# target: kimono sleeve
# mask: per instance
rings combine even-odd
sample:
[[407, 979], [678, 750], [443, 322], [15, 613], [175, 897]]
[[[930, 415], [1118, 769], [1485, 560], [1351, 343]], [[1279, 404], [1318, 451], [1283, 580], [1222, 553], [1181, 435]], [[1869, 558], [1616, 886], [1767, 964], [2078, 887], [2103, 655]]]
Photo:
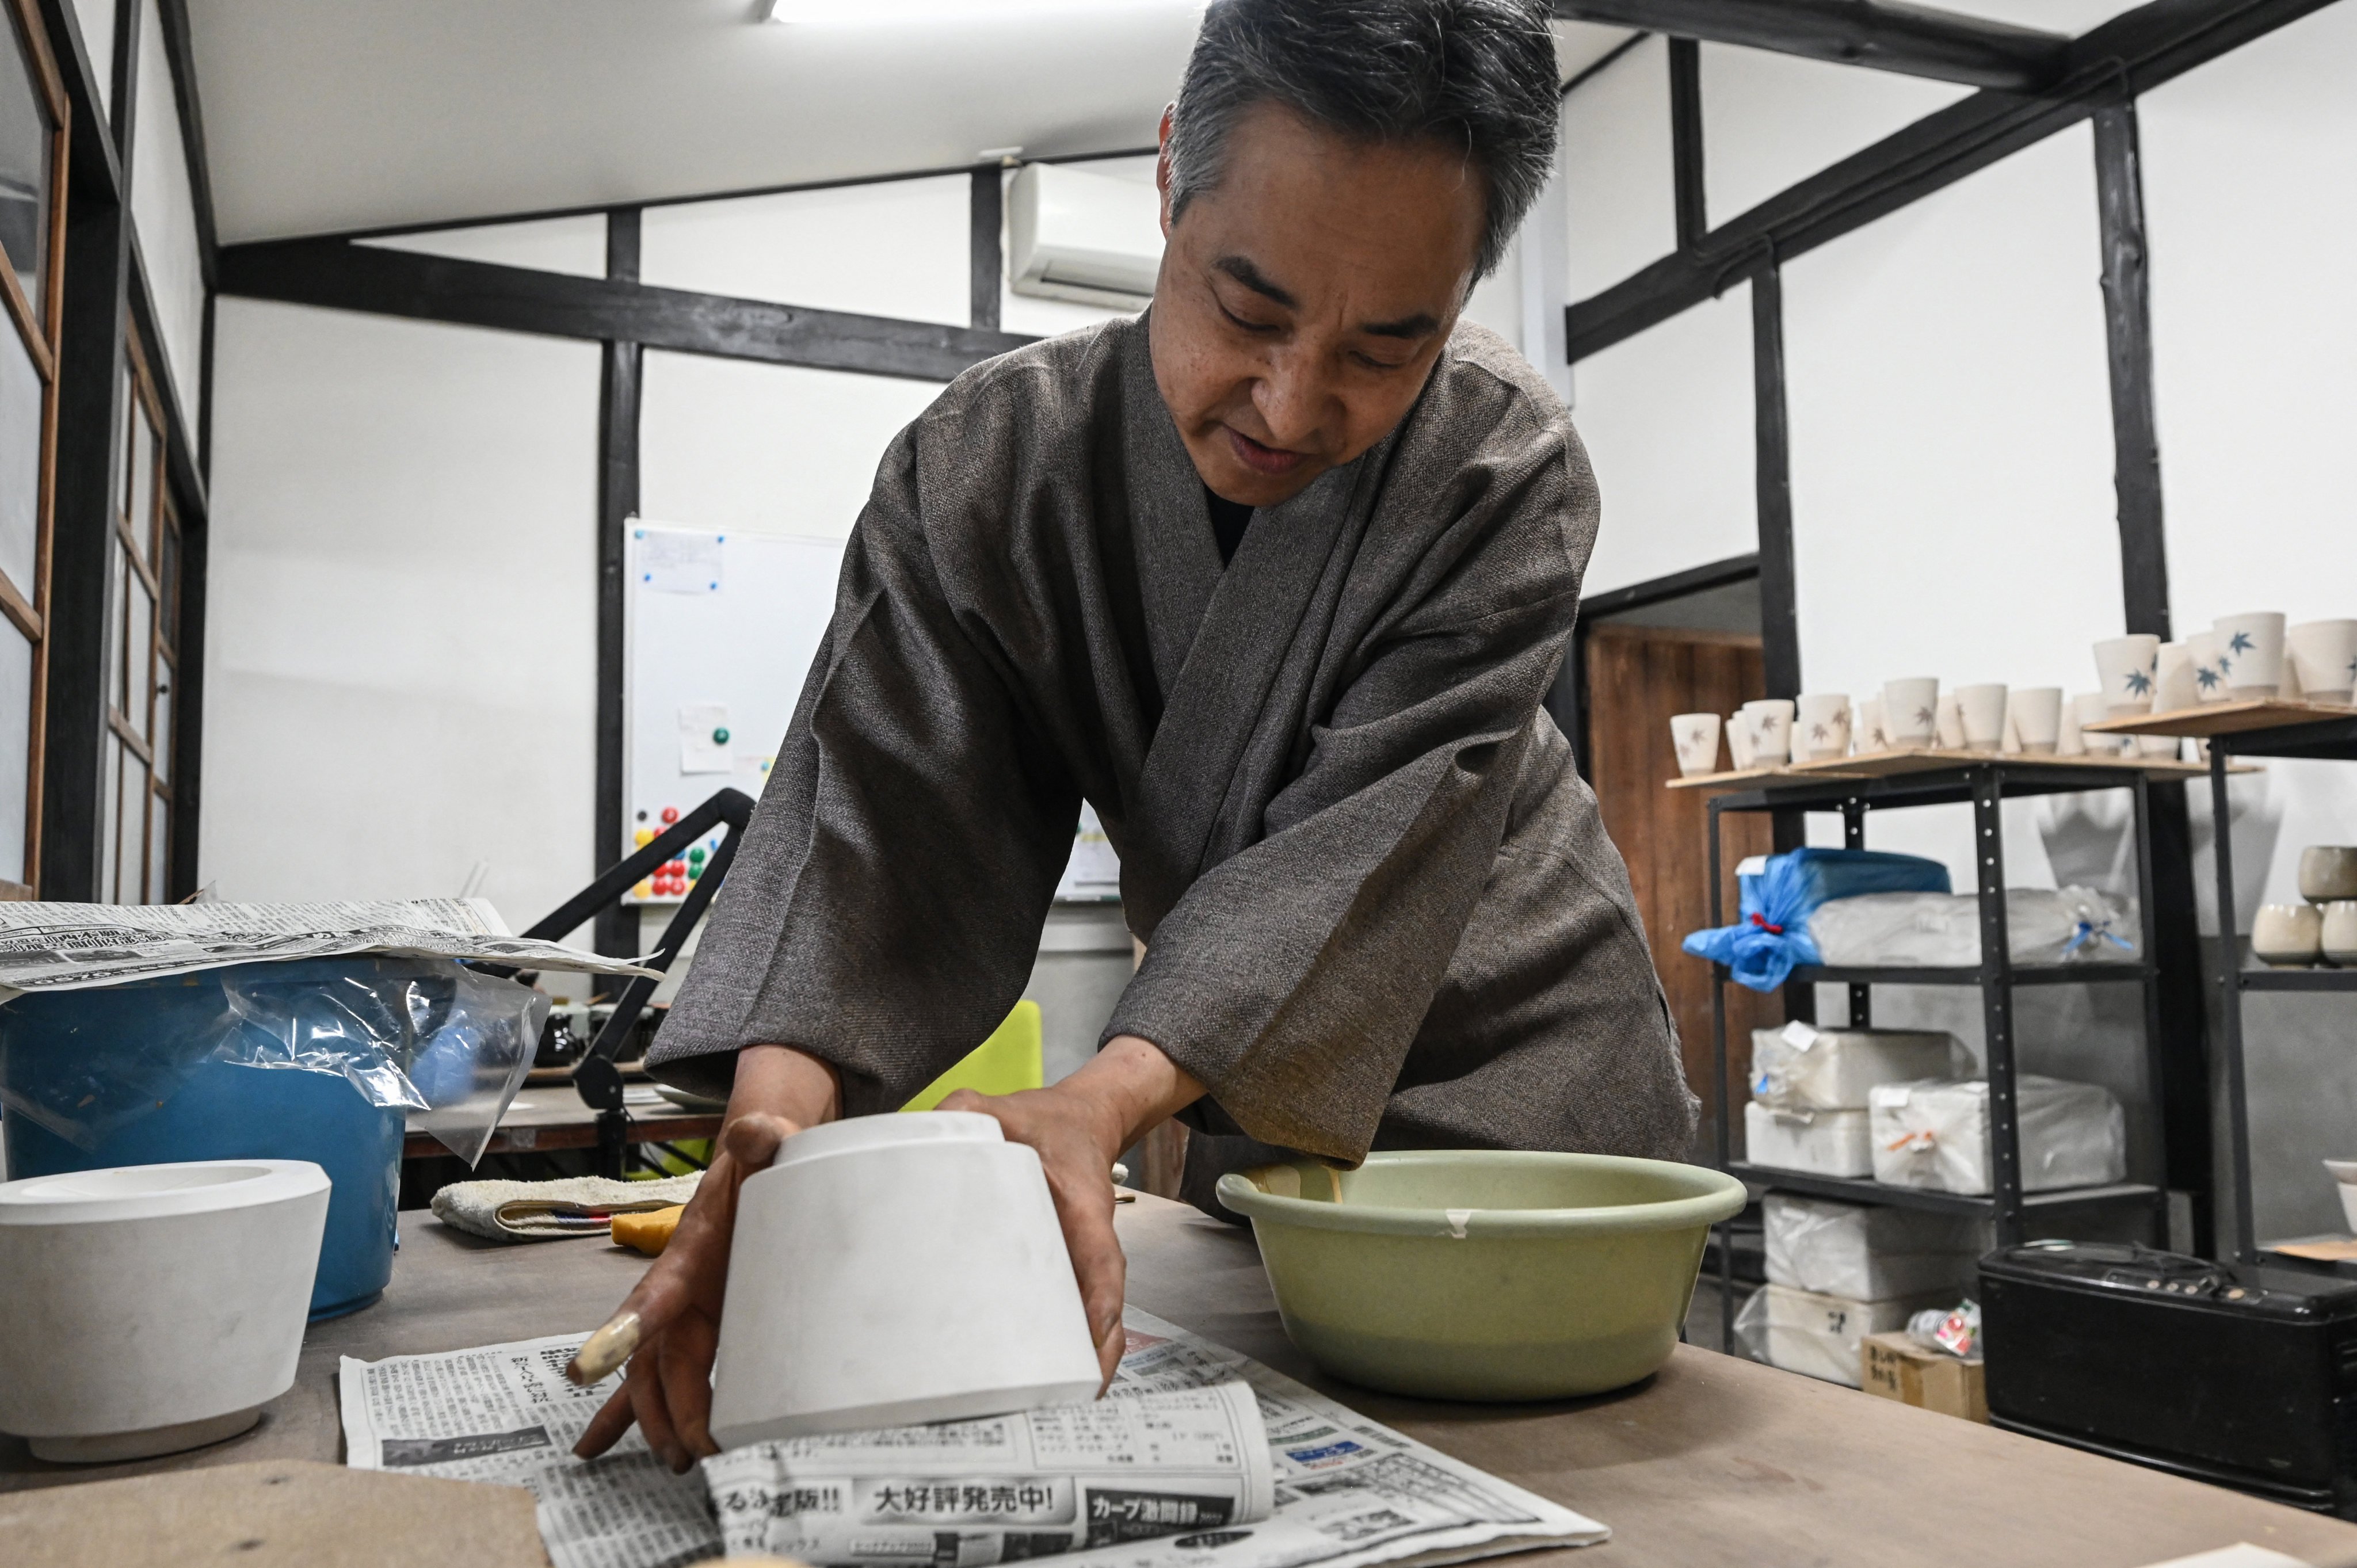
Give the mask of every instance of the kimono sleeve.
[[894, 1110], [985, 1038], [1017, 1001], [1036, 959], [1038, 935], [1070, 851], [1081, 797], [1060, 763], [1037, 744], [988, 628], [953, 607], [940, 581], [916, 478], [922, 421], [895, 439], [847, 546], [834, 616], [735, 865], [648, 1063], [658, 1078], [723, 1093], [739, 1047], [765, 1042], [797, 1046], [840, 1069], [848, 1114]]

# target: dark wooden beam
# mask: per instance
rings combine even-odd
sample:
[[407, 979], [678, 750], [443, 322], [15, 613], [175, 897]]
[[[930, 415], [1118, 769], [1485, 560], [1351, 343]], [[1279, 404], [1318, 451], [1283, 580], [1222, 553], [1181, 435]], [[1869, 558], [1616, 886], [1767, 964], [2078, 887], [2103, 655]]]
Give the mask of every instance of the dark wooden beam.
[[1577, 71], [1560, 87], [1560, 95], [1566, 96], [1610, 68], [1653, 36], [1651, 32], [1640, 31], [1634, 33], [1606, 54]]
[[1986, 88], [2035, 91], [2061, 74], [2064, 36], [1890, 0], [1555, 0], [1557, 17], [1623, 26]]
[[1676, 244], [1683, 250], [1697, 242], [1708, 228], [1705, 180], [1703, 102], [1699, 73], [1699, 45], [1690, 38], [1672, 38], [1668, 44], [1669, 94], [1673, 148], [1673, 183]]
[[[2133, 102], [2103, 106], [2093, 116], [2115, 466], [2125, 629], [2170, 639], [2171, 619], [2155, 403], [2147, 238], [2137, 114]], [[2157, 1043], [2161, 1081], [2153, 1086], [2162, 1124], [2168, 1187], [2191, 1195], [2194, 1252], [2209, 1256], [2216, 1235], [2202, 956], [2195, 916], [2191, 831], [2183, 784], [2155, 782], [2147, 791], [2151, 832], [2149, 876], [2158, 980], [2145, 1023]]]
[[1001, 326], [1001, 281], [1004, 269], [1003, 252], [1004, 190], [1001, 168], [994, 166], [974, 169], [971, 177], [970, 204], [970, 327], [996, 331]]
[[1619, 284], [1566, 308], [1568, 355], [1574, 360], [1596, 353], [1715, 295], [1774, 258], [1787, 259], [1835, 240], [2086, 118], [2104, 105], [2121, 102], [2327, 5], [2331, 0], [2155, 0], [2102, 25], [2072, 43], [2065, 78], [2039, 96], [1986, 91], [1943, 109], [1771, 198]]
[[229, 246], [221, 252], [220, 291], [229, 295], [598, 341], [626, 340], [658, 349], [946, 382], [971, 365], [1035, 340], [1026, 336], [710, 295], [607, 278], [588, 278], [329, 241], [301, 240]]
[[1766, 693], [1770, 698], [1797, 698], [1802, 689], [1792, 494], [1780, 273], [1770, 266], [1751, 279], [1755, 411], [1756, 520], [1760, 590], [1763, 668]]
[[48, 35], [71, 110], [69, 186], [72, 203], [99, 198], [111, 203], [120, 198], [121, 164], [99, 102], [98, 82], [112, 80], [113, 61], [91, 59], [80, 29], [77, 7], [70, 0], [38, 0], [38, 7]]
[[[593, 868], [600, 875], [623, 858], [627, 787], [626, 724], [627, 672], [626, 540], [629, 521], [640, 511], [640, 443], [643, 350], [637, 341], [619, 340], [603, 345], [598, 437], [596, 759]], [[635, 208], [616, 209], [608, 215], [607, 278], [616, 283], [636, 283], [640, 273], [641, 213]], [[633, 956], [641, 950], [637, 909], [614, 903], [601, 909], [594, 923], [596, 950], [616, 956]]]

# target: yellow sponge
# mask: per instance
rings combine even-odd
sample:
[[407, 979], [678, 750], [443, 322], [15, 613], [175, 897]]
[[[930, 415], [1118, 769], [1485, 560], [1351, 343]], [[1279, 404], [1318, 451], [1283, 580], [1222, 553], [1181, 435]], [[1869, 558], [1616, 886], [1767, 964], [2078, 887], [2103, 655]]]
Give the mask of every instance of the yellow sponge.
[[617, 1213], [611, 1219], [612, 1240], [651, 1257], [662, 1254], [676, 1229], [683, 1210], [684, 1205], [638, 1213]]

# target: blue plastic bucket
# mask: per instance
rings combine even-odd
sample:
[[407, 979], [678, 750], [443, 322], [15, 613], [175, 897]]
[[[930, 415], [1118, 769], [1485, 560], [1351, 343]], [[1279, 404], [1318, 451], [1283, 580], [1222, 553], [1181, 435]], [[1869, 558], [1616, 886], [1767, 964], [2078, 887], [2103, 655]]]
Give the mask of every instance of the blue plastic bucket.
[[[69, 1141], [13, 1110], [0, 1120], [10, 1179], [124, 1165], [244, 1157], [309, 1160], [320, 1165], [333, 1184], [310, 1314], [314, 1320], [351, 1312], [376, 1301], [390, 1280], [394, 1249], [404, 1112], [375, 1106], [340, 1075], [286, 1067], [262, 1068], [202, 1059], [165, 1077], [150, 1076], [157, 1103], [108, 1118], [91, 1148]], [[75, 1107], [88, 1095], [119, 1100], [135, 1076], [110, 1074], [109, 1060], [137, 1053], [154, 1058], [158, 1042], [201, 1040], [238, 1026], [228, 1014], [217, 977], [200, 974], [102, 990], [25, 995], [0, 1008], [8, 1088], [17, 1096], [57, 1106]], [[109, 1051], [109, 1041], [135, 1038], [149, 1051]]]

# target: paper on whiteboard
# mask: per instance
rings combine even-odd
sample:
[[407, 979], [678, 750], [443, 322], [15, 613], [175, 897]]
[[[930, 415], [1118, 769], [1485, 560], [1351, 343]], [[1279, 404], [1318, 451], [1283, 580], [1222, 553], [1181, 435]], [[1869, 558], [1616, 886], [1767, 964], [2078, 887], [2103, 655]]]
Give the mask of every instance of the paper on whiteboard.
[[640, 527], [634, 532], [638, 543], [637, 563], [643, 583], [656, 591], [683, 594], [718, 593], [723, 580], [723, 534], [695, 531]]
[[735, 763], [730, 747], [727, 706], [724, 703], [692, 703], [681, 707], [679, 720], [681, 754], [680, 771], [684, 775], [722, 774], [730, 772]]

